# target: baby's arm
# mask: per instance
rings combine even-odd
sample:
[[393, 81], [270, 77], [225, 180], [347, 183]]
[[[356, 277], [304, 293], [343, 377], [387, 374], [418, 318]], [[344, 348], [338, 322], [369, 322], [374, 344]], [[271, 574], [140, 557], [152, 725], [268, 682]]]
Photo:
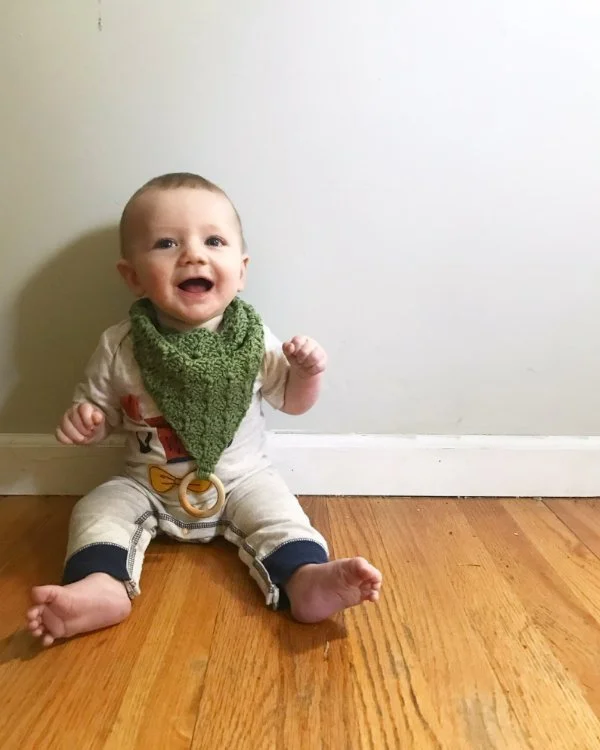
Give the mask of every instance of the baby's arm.
[[110, 432], [112, 428], [118, 426], [121, 421], [120, 400], [115, 386], [114, 365], [115, 353], [122, 338], [120, 329], [116, 326], [103, 333], [97, 348], [85, 369], [85, 377], [76, 388], [72, 405], [64, 414], [56, 431], [56, 437], [62, 444], [78, 444], [85, 445], [102, 441]]
[[283, 345], [283, 351], [289, 363], [290, 368], [285, 389], [284, 400], [282, 411], [291, 415], [297, 415], [305, 413], [316, 403], [321, 389], [322, 376], [326, 366], [327, 358], [325, 351], [316, 341], [305, 336], [296, 336]]

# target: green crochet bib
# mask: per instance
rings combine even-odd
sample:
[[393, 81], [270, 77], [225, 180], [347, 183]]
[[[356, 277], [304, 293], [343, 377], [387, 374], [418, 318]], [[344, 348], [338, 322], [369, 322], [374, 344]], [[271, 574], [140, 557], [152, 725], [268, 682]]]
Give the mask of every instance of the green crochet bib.
[[145, 387], [196, 463], [199, 478], [207, 478], [213, 472], [220, 457], [232, 440], [251, 403], [254, 384], [264, 357], [264, 333], [262, 321], [252, 306], [236, 297], [225, 311], [220, 330], [215, 332], [200, 328], [187, 332], [159, 331], [156, 312], [148, 299], [137, 300], [130, 309], [131, 328], [135, 357], [140, 368]]

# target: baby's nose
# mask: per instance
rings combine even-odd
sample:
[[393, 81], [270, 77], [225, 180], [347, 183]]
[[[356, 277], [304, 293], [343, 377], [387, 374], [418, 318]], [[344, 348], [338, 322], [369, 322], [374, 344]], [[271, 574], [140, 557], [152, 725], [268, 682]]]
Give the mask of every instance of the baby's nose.
[[206, 262], [207, 256], [206, 248], [203, 242], [199, 241], [188, 241], [183, 247], [183, 258], [187, 263]]

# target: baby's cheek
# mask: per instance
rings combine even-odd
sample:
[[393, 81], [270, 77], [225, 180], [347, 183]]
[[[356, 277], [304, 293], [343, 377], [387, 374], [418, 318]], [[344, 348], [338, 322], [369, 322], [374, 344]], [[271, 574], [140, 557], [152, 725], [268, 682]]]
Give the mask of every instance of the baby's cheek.
[[168, 274], [164, 269], [159, 266], [152, 266], [147, 271], [147, 281], [146, 285], [149, 291], [159, 295], [168, 287]]
[[161, 265], [163, 264], [153, 263], [147, 269], [147, 275], [150, 282], [155, 284], [160, 282], [164, 280], [166, 275], [166, 269]]

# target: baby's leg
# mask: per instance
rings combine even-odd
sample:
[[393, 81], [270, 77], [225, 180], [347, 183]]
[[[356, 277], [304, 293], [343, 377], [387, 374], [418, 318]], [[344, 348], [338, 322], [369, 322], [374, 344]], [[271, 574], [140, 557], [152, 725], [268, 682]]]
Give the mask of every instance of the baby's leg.
[[229, 523], [225, 536], [239, 547], [240, 558], [248, 565], [251, 574], [265, 594], [268, 605], [279, 608], [289, 605], [295, 619], [305, 622], [316, 622], [326, 619], [338, 611], [365, 601], [378, 601], [382, 578], [380, 572], [361, 557], [329, 561], [326, 543], [320, 533], [315, 530], [296, 499], [276, 472], [267, 470], [250, 477], [231, 491], [223, 516]]
[[139, 582], [145, 549], [156, 533], [156, 518], [149, 497], [138, 484], [128, 478], [116, 478], [102, 485], [80, 500], [76, 505], [71, 516], [68, 548], [62, 586], [48, 585], [34, 587], [32, 591], [33, 606], [28, 611], [29, 628], [33, 635], [40, 638], [45, 646], [51, 645], [56, 638], [64, 638], [116, 624], [126, 618], [131, 610], [130, 597], [139, 594]]

